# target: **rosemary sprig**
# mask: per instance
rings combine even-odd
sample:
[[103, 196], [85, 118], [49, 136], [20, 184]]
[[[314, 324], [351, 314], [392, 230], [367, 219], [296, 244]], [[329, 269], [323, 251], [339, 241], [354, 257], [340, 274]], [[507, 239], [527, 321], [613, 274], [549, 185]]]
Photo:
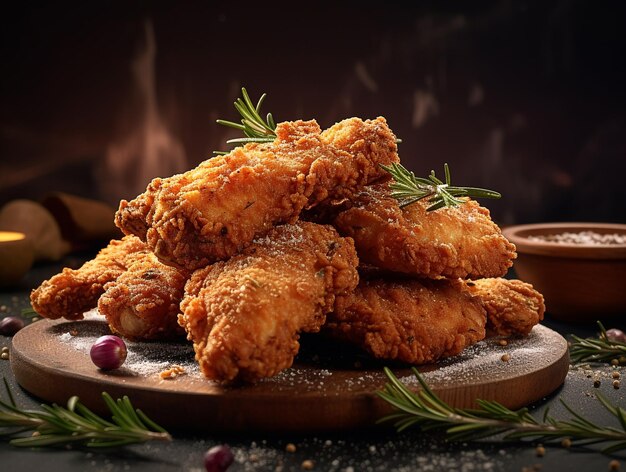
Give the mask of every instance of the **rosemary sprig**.
[[[267, 113], [265, 120], [262, 118], [260, 109], [265, 99], [267, 94], [263, 93], [255, 106], [249, 96], [246, 89], [242, 87], [242, 98], [238, 98], [234, 103], [235, 108], [242, 118], [240, 123], [220, 119], [216, 120], [217, 123], [226, 126], [242, 131], [245, 137], [231, 139], [226, 142], [229, 144], [244, 144], [252, 142], [257, 143], [273, 142], [276, 137], [276, 123], [271, 113]], [[214, 155], [223, 155], [228, 153], [225, 151], [214, 151]], [[396, 143], [401, 143], [402, 139], [396, 139]]]
[[[8, 430], [0, 431], [0, 436], [9, 439], [11, 445], [23, 447], [38, 447], [65, 446], [75, 444], [92, 448], [116, 447], [155, 440], [168, 441], [172, 439], [169, 433], [150, 419], [140, 410], [134, 408], [127, 396], [115, 401], [105, 391], [101, 394], [112, 415], [110, 422], [98, 416], [81, 403], [76, 395], [70, 398], [66, 408], [56, 405], [41, 405], [43, 411], [24, 410], [17, 407], [7, 382], [3, 378], [8, 400], [0, 399], [0, 428]], [[33, 431], [33, 436], [22, 437], [23, 432]]]
[[[276, 137], [276, 124], [271, 113], [268, 113], [265, 120], [261, 117], [260, 112], [262, 104], [266, 97], [265, 92], [260, 98], [255, 106], [249, 96], [245, 88], [242, 88], [242, 94], [243, 98], [239, 98], [233, 103], [236, 109], [242, 118], [240, 123], [218, 119], [216, 123], [240, 130], [244, 133], [245, 137], [237, 138], [228, 140], [227, 143], [232, 144], [244, 144], [250, 142], [255, 142], [259, 143], [268, 142], [273, 142]], [[226, 152], [220, 151], [214, 151], [214, 154], [226, 154]]]
[[550, 416], [547, 409], [541, 422], [535, 419], [526, 408], [513, 411], [494, 401], [477, 400], [480, 409], [466, 409], [454, 408], [443, 401], [432, 391], [417, 370], [412, 369], [422, 389], [416, 394], [409, 389], [386, 367], [385, 372], [389, 380], [384, 390], [377, 392], [379, 396], [393, 406], [397, 412], [381, 419], [380, 421], [393, 421], [398, 432], [415, 425], [423, 431], [444, 431], [450, 440], [467, 441], [482, 439], [497, 435], [504, 434], [504, 440], [518, 440], [524, 438], [533, 438], [537, 440], [550, 441], [568, 438], [573, 444], [584, 445], [603, 443], [608, 445], [601, 451], [608, 454], [626, 448], [626, 409], [611, 405], [600, 393], [596, 394], [599, 401], [616, 419], [621, 428], [599, 426], [586, 419], [561, 400], [562, 405], [574, 416], [569, 421], [558, 420]]
[[405, 207], [430, 196], [428, 202], [432, 204], [426, 210], [431, 211], [444, 207], [453, 207], [459, 205], [467, 201], [456, 197], [487, 198], [497, 199], [501, 197], [500, 193], [490, 190], [481, 188], [452, 186], [450, 182], [450, 173], [448, 165], [444, 163], [445, 183], [435, 176], [434, 169], [427, 178], [416, 177], [414, 173], [410, 171], [400, 164], [395, 163], [390, 166], [380, 165], [393, 177], [394, 181], [390, 186], [392, 191], [391, 195], [398, 200], [401, 208]]
[[570, 335], [574, 341], [569, 345], [570, 359], [571, 363], [592, 362], [611, 362], [612, 360], [621, 358], [626, 357], [626, 343], [608, 339], [605, 328], [601, 322], [597, 321], [600, 331], [598, 338], [587, 338], [583, 339], [574, 335]]

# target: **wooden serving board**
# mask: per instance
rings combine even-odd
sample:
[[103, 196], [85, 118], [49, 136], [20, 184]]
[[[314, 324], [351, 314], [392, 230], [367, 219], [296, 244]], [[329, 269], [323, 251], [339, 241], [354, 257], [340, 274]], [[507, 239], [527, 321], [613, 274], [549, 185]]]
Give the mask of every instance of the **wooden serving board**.
[[[91, 318], [77, 322], [42, 320], [28, 326], [13, 336], [11, 363], [16, 379], [23, 388], [46, 401], [64, 404], [71, 395], [78, 395], [83, 403], [97, 412], [106, 414], [100, 394], [104, 390], [116, 398], [127, 394], [134, 404], [168, 429], [234, 432], [262, 431], [267, 432], [307, 432], [368, 428], [392, 409], [375, 394], [387, 382], [381, 366], [388, 365], [412, 390], [419, 387], [407, 366], [373, 361], [360, 353], [315, 336], [302, 338], [302, 349], [293, 367], [255, 385], [225, 387], [202, 378], [193, 359], [193, 350], [188, 343], [127, 343], [129, 352], [126, 363], [119, 370], [104, 372], [95, 367], [89, 358], [89, 348], [98, 336], [109, 333], [105, 322]], [[476, 398], [498, 401], [514, 410], [549, 395], [563, 383], [569, 367], [567, 343], [559, 334], [539, 324], [527, 338], [509, 340], [508, 346], [502, 346], [494, 339], [484, 341], [467, 349], [460, 355], [439, 364], [419, 367], [427, 382], [444, 400], [458, 407], [474, 407]], [[161, 379], [159, 373], [173, 365], [181, 365], [187, 374], [168, 380]], [[502, 360], [504, 353], [511, 357], [507, 362]]]

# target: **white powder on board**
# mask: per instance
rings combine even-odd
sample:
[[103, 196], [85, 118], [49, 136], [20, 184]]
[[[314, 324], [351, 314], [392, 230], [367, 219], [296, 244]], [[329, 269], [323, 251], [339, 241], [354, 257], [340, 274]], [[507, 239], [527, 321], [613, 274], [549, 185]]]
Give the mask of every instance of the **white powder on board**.
[[[192, 345], [188, 343], [166, 342], [136, 342], [125, 340], [127, 348], [127, 358], [122, 367], [133, 375], [146, 377], [160, 374], [174, 365], [178, 365], [184, 368], [186, 375], [198, 377], [202, 377], [197, 364], [194, 359], [194, 353]], [[89, 356], [90, 349], [99, 337], [109, 333], [101, 315], [95, 309], [85, 313], [84, 317], [85, 321], [99, 321], [99, 324], [78, 322], [71, 325], [77, 331], [73, 334], [72, 329], [59, 335], [59, 341], [70, 346], [77, 351]]]
[[[553, 344], [552, 331], [537, 325], [528, 337], [508, 340], [507, 346], [500, 345], [497, 338], [484, 340], [464, 350], [460, 355], [440, 361], [434, 370], [423, 372], [423, 377], [432, 387], [437, 388], [485, 379], [496, 380], [525, 374], [531, 370], [539, 369], [555, 361], [554, 351], [561, 349]], [[296, 391], [319, 392], [323, 395], [338, 395], [353, 391], [371, 391], [384, 385], [387, 380], [380, 368], [353, 371], [347, 374], [345, 369], [329, 369], [316, 364], [298, 364], [282, 371], [273, 377], [260, 380], [259, 384], [270, 384], [275, 392]], [[192, 344], [185, 342], [139, 342], [125, 341], [129, 352], [123, 368], [133, 376], [156, 376], [177, 364], [183, 368], [188, 379], [201, 382], [211, 382], [202, 375], [195, 359]], [[58, 334], [59, 341], [88, 356], [90, 349], [99, 336], [110, 333], [96, 309], [84, 314], [87, 321], [96, 320], [100, 323], [73, 323], [77, 333], [68, 331]], [[419, 385], [416, 377], [404, 369], [404, 374], [399, 377], [406, 385], [415, 387]], [[502, 361], [503, 354], [508, 354], [508, 361]]]
[[[551, 342], [550, 331], [541, 326], [536, 326], [527, 337], [507, 339], [507, 346], [501, 346], [498, 342], [498, 338], [487, 339], [465, 349], [460, 355], [441, 361], [438, 369], [423, 373], [423, 377], [430, 385], [443, 386], [450, 384], [466, 383], [487, 378], [491, 380], [497, 380], [499, 376], [512, 377], [528, 372], [529, 366], [536, 370], [554, 363], [555, 358], [554, 353], [556, 347]], [[419, 386], [418, 382], [414, 375], [400, 378], [406, 385]], [[509, 357], [508, 362], [501, 359], [506, 353]]]

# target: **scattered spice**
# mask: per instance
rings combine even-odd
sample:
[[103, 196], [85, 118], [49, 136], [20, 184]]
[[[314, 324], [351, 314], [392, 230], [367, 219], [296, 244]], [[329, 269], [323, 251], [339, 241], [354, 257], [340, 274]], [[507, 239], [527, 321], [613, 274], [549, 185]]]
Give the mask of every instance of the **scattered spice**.
[[615, 379], [619, 379], [620, 377], [620, 373], [617, 371], [613, 371], [612, 374], [612, 378]]
[[614, 366], [618, 366], [620, 364], [620, 360], [616, 358], [611, 360], [611, 365]]
[[508, 345], [508, 341], [506, 339], [503, 339], [499, 340], [498, 344], [501, 346], [506, 346]]
[[510, 354], [506, 353], [507, 354], [502, 355], [501, 360], [504, 362], [508, 362], [511, 358]]
[[0, 354], [0, 358], [4, 360], [8, 360], [9, 358], [9, 353], [7, 352], [3, 352]]
[[159, 374], [161, 379], [167, 380], [168, 379], [173, 379], [179, 376], [187, 374], [186, 373], [185, 369], [181, 366], [179, 365], [175, 365], [170, 368], [163, 371]]
[[538, 457], [542, 457], [544, 456], [546, 451], [544, 447], [541, 444], [536, 447], [536, 454]]
[[285, 448], [286, 452], [292, 453], [296, 452], [296, 446], [292, 443], [288, 443]]
[[620, 470], [620, 462], [617, 460], [611, 460], [609, 463], [609, 471], [615, 472]]
[[564, 438], [561, 442], [561, 446], [565, 448], [570, 448], [572, 444], [572, 441], [568, 438]]
[[312, 460], [306, 459], [308, 460], [304, 460], [301, 465], [302, 469], [307, 470], [312, 470], [314, 467], [314, 463]]
[[545, 242], [561, 244], [600, 245], [609, 245], [626, 244], [626, 234], [611, 233], [603, 234], [592, 231], [582, 231], [578, 232], [565, 232], [556, 234], [536, 235], [528, 236], [528, 240], [538, 242]]
[[620, 381], [618, 380], [614, 380], [613, 382], [613, 386], [615, 389], [619, 389], [620, 387]]
[[601, 384], [601, 381], [599, 379], [595, 379], [593, 385], [595, 388], [599, 388]]

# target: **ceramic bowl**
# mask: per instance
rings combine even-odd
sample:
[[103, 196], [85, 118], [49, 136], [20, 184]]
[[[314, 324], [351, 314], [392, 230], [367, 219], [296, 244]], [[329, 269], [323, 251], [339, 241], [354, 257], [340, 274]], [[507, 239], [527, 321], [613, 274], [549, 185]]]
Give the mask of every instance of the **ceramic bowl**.
[[[503, 233], [517, 248], [518, 255], [514, 267], [519, 278], [530, 283], [545, 296], [547, 312], [555, 318], [574, 321], [588, 321], [626, 314], [626, 224], [586, 223], [543, 223], [507, 227], [503, 229]], [[560, 241], [550, 241], [552, 235], [562, 235]], [[586, 237], [580, 236], [581, 232], [591, 232], [591, 236]], [[569, 237], [565, 233], [574, 233]], [[607, 239], [618, 243], [609, 243]]]

